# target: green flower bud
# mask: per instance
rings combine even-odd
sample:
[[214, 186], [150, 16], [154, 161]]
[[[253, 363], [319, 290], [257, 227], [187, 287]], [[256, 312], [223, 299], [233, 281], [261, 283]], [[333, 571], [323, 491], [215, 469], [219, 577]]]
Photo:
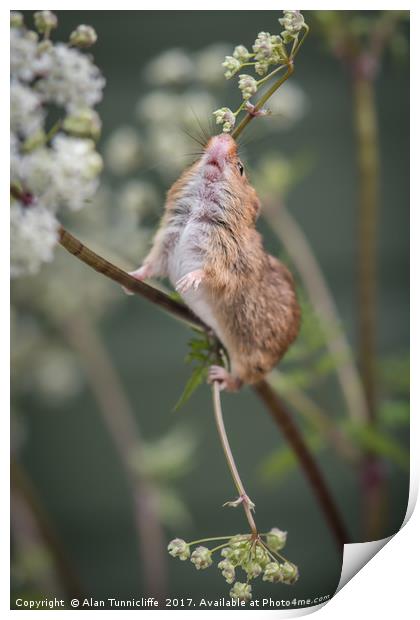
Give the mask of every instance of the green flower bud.
[[236, 582], [233, 587], [230, 591], [231, 598], [240, 600], [241, 601], [247, 601], [251, 600], [252, 596], [252, 589], [250, 585], [245, 583]]
[[266, 538], [269, 549], [273, 551], [278, 551], [284, 548], [287, 538], [287, 532], [281, 530], [277, 528], [272, 528], [268, 534]]
[[69, 40], [71, 45], [81, 48], [86, 48], [91, 46], [95, 44], [97, 40], [97, 35], [95, 30], [91, 26], [85, 25], [79, 25], [71, 34]]
[[103, 169], [103, 162], [102, 158], [100, 154], [94, 150], [94, 144], [92, 141], [92, 148], [86, 161], [86, 168], [84, 172], [85, 178], [89, 179], [93, 179], [97, 177], [101, 173]]
[[262, 570], [262, 566], [259, 563], [255, 562], [249, 562], [244, 568], [246, 571], [248, 578], [252, 579], [257, 577], [261, 574]]
[[10, 16], [10, 27], [13, 28], [22, 28], [24, 25], [23, 17], [22, 13], [15, 11], [11, 11]]
[[195, 549], [191, 555], [191, 561], [195, 566], [197, 570], [204, 569], [208, 568], [212, 563], [211, 553], [209, 549], [203, 546], [200, 546]]
[[246, 63], [250, 56], [249, 50], [246, 47], [242, 45], [237, 45], [239, 46], [236, 46], [233, 53], [233, 57], [238, 60], [241, 64]]
[[190, 552], [189, 545], [183, 540], [179, 538], [175, 538], [169, 543], [167, 548], [169, 553], [172, 557], [179, 557], [179, 559], [183, 561], [188, 559], [190, 556]]
[[290, 562], [285, 562], [280, 566], [281, 574], [281, 580], [282, 582], [290, 585], [295, 583], [299, 577], [298, 567]]
[[258, 563], [263, 569], [270, 562], [270, 558], [267, 552], [262, 546], [258, 545], [255, 549], [254, 557], [254, 561]]
[[257, 81], [251, 76], [246, 74], [239, 75], [239, 88], [242, 92], [243, 99], [246, 100], [250, 99], [257, 91], [258, 87]]
[[50, 11], [45, 10], [34, 13], [34, 20], [35, 26], [39, 33], [44, 34], [49, 34], [51, 30], [57, 28], [58, 22], [56, 15]]
[[42, 128], [34, 133], [26, 139], [22, 146], [22, 150], [25, 154], [31, 152], [37, 148], [44, 145], [46, 141], [46, 134]]
[[40, 55], [50, 51], [53, 47], [53, 43], [48, 39], [46, 40], [42, 40], [38, 45], [37, 50]]
[[228, 560], [226, 559], [219, 562], [218, 567], [222, 572], [222, 574], [228, 584], [232, 584], [234, 582], [235, 578], [235, 569], [234, 565]]
[[279, 563], [275, 562], [270, 562], [266, 565], [263, 577], [263, 581], [267, 581], [275, 583], [282, 581], [282, 573], [281, 568]]
[[89, 108], [85, 108], [73, 113], [65, 118], [63, 124], [64, 130], [73, 135], [80, 137], [87, 137], [96, 140], [99, 138], [101, 131], [101, 121], [97, 112]]

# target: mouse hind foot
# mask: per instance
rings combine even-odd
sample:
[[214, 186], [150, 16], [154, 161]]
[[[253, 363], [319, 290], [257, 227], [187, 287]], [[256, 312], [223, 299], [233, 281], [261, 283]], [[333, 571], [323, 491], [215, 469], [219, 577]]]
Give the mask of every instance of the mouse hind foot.
[[242, 387], [242, 382], [239, 378], [234, 376], [221, 366], [213, 365], [209, 367], [208, 378], [208, 382], [211, 383], [218, 382], [221, 390], [232, 391], [237, 391]]

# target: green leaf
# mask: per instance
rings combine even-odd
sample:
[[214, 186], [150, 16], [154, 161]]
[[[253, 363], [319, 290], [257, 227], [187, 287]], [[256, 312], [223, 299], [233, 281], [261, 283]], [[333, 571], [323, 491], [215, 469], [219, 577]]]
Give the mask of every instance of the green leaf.
[[345, 425], [351, 435], [362, 447], [390, 460], [405, 471], [409, 471], [409, 452], [405, 449], [392, 437], [369, 425], [357, 424], [351, 423]]
[[[261, 463], [259, 467], [259, 474], [264, 483], [272, 483], [288, 475], [297, 465], [297, 459], [293, 450], [289, 447], [282, 447], [269, 454]], [[318, 452], [323, 448], [324, 444], [322, 437], [318, 434], [313, 433], [305, 436], [305, 442], [313, 452]]]
[[404, 426], [408, 426], [410, 419], [410, 405], [408, 401], [404, 401], [388, 401], [382, 404], [379, 411], [380, 420], [385, 425], [392, 428]]
[[204, 380], [206, 375], [206, 367], [201, 366], [197, 366], [193, 371], [193, 372], [187, 383], [181, 396], [174, 407], [174, 411], [178, 411], [189, 399], [195, 391]]

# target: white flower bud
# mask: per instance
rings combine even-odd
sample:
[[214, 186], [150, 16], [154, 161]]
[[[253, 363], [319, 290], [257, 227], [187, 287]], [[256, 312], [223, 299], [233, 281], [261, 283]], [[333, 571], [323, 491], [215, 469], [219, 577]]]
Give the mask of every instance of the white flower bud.
[[250, 56], [249, 50], [246, 47], [242, 45], [237, 45], [239, 46], [236, 46], [233, 53], [233, 57], [238, 60], [241, 64], [246, 63]]
[[251, 76], [246, 74], [239, 75], [239, 88], [242, 92], [243, 99], [246, 100], [250, 99], [257, 91], [258, 87], [257, 81]]
[[97, 35], [95, 30], [91, 26], [85, 25], [79, 25], [71, 34], [69, 40], [71, 45], [81, 48], [85, 48], [90, 47], [96, 43], [97, 39]]
[[273, 551], [278, 551], [284, 548], [287, 538], [287, 532], [281, 530], [277, 528], [272, 528], [268, 534], [266, 538], [267, 542], [267, 546]]
[[35, 26], [39, 33], [44, 34], [44, 33], [49, 34], [51, 30], [56, 28], [58, 24], [57, 18], [55, 14], [48, 10], [34, 12], [34, 20]]
[[257, 37], [253, 46], [253, 50], [255, 54], [255, 58], [257, 61], [266, 60], [270, 59], [272, 55], [273, 49], [270, 33], [266, 32], [260, 32]]
[[245, 583], [236, 582], [233, 587], [230, 591], [231, 598], [240, 600], [241, 601], [247, 601], [251, 600], [252, 596], [252, 589], [250, 585]]
[[300, 31], [304, 26], [305, 22], [304, 18], [300, 12], [296, 10], [292, 11], [291, 10], [283, 11], [284, 17], [279, 19], [279, 23], [285, 28], [284, 32], [282, 32], [283, 39], [286, 43], [297, 37]]
[[209, 549], [203, 546], [200, 546], [195, 549], [191, 555], [191, 561], [195, 566], [197, 570], [204, 569], [208, 568], [212, 563], [211, 553]]
[[228, 79], [232, 78], [235, 73], [240, 69], [242, 63], [236, 58], [232, 56], [227, 56], [226, 55], [225, 60], [222, 64], [222, 65], [226, 70], [224, 74], [226, 79]]
[[234, 582], [235, 578], [235, 569], [234, 565], [228, 560], [226, 559], [219, 562], [218, 567], [222, 572], [222, 574], [228, 584], [232, 584]]
[[259, 75], [263, 76], [264, 75], [268, 72], [269, 67], [269, 63], [266, 61], [257, 61], [255, 65], [255, 72]]
[[41, 204], [33, 204], [28, 207], [16, 202], [11, 205], [10, 224], [11, 254], [11, 277], [16, 277], [29, 274], [34, 274], [38, 272], [42, 263], [52, 261], [55, 247], [57, 243], [59, 224], [53, 214]]
[[216, 124], [223, 124], [223, 132], [229, 132], [234, 126], [236, 121], [236, 117], [230, 109], [226, 107], [223, 107], [213, 112], [214, 117], [215, 115]]
[[190, 556], [190, 552], [189, 545], [182, 539], [176, 538], [169, 543], [167, 548], [170, 555], [174, 557], [178, 557], [181, 561], [187, 560]]

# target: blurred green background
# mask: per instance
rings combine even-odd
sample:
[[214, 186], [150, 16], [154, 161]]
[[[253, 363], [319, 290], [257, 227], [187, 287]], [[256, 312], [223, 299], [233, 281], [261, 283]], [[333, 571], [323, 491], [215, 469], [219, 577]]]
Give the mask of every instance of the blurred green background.
[[[67, 398], [47, 398], [26, 384], [31, 367], [24, 372], [14, 371], [18, 455], [59, 538], [68, 561], [88, 595], [101, 598], [147, 596], [141, 557], [138, 552], [130, 489], [125, 472], [88, 385], [82, 378], [82, 387]], [[196, 437], [196, 447], [184, 475], [166, 484], [176, 489], [183, 502], [178, 525], [165, 528], [165, 541], [177, 536], [189, 540], [247, 530], [243, 512], [221, 507], [235, 495], [215, 430], [209, 389], [201, 386], [184, 408], [174, 414], [173, 408], [191, 371], [183, 362], [191, 332], [141, 299], [124, 297], [119, 301], [99, 311], [79, 299], [77, 313], [96, 325], [131, 403], [144, 440], [151, 443], [175, 427]], [[333, 293], [349, 340], [356, 343], [356, 239], [357, 172], [350, 79], [338, 61], [329, 53], [315, 28], [302, 48], [293, 79], [304, 91], [306, 112], [298, 122], [280, 132], [260, 132], [256, 121], [243, 140], [251, 139], [243, 152], [252, 182], [255, 162], [268, 151], [290, 158], [303, 153], [311, 165], [287, 197], [287, 205], [307, 235]], [[100, 152], [117, 126], [134, 125], [136, 100], [148, 89], [141, 77], [143, 67], [164, 49], [180, 47], [192, 53], [216, 42], [250, 45], [260, 30], [275, 31], [279, 14], [266, 11], [136, 11], [59, 11], [57, 36], [64, 39], [79, 22], [93, 25], [99, 35], [93, 54], [107, 81], [103, 101], [98, 108], [103, 122]], [[250, 496], [257, 504], [257, 523], [264, 532], [275, 526], [288, 531], [287, 557], [299, 566], [301, 577], [294, 587], [255, 582], [254, 597], [307, 598], [333, 593], [340, 577], [342, 559], [306, 480], [296, 466], [267, 484], [259, 467], [269, 453], [284, 445], [282, 438], [251, 389], [245, 388], [239, 394], [223, 396], [226, 424], [235, 456]], [[378, 267], [377, 349], [379, 362], [393, 356], [407, 356], [409, 333], [409, 72], [407, 59], [396, 62], [386, 56], [376, 84], [381, 156]], [[364, 538], [358, 468], [338, 457], [328, 444], [317, 452], [318, 461], [355, 542]], [[200, 573], [191, 565], [165, 556], [170, 597], [227, 598], [229, 589], [215, 567]], [[387, 480], [387, 495], [381, 538], [395, 532], [403, 522], [408, 496], [408, 473], [382, 454]], [[100, 277], [60, 249], [56, 270], [67, 260], [75, 273], [70, 295], [78, 298], [78, 278], [87, 291]], [[343, 405], [334, 383], [327, 380], [316, 385], [314, 392], [333, 416], [343, 416]], [[282, 248], [264, 220], [258, 224], [269, 250], [278, 256]], [[11, 589], [15, 594], [29, 588], [23, 568], [16, 564]], [[94, 223], [88, 240], [103, 249], [101, 214], [97, 209], [97, 237]], [[221, 85], [216, 108], [238, 99], [237, 94]], [[408, 446], [408, 426], [389, 429], [393, 438]], [[46, 341], [54, 342], [55, 334], [47, 322], [39, 322]], [[118, 181], [105, 168], [103, 182], [116, 187]], [[15, 298], [22, 312], [32, 314], [18, 291]], [[114, 218], [118, 219], [118, 203], [113, 203]], [[118, 246], [110, 256], [119, 262]], [[148, 166], [147, 155], [139, 174]], [[126, 256], [121, 238], [121, 258]], [[181, 518], [186, 507], [190, 518]], [[146, 221], [151, 228], [157, 217]], [[109, 280], [103, 286], [116, 289]], [[311, 14], [304, 15], [311, 25]]]

